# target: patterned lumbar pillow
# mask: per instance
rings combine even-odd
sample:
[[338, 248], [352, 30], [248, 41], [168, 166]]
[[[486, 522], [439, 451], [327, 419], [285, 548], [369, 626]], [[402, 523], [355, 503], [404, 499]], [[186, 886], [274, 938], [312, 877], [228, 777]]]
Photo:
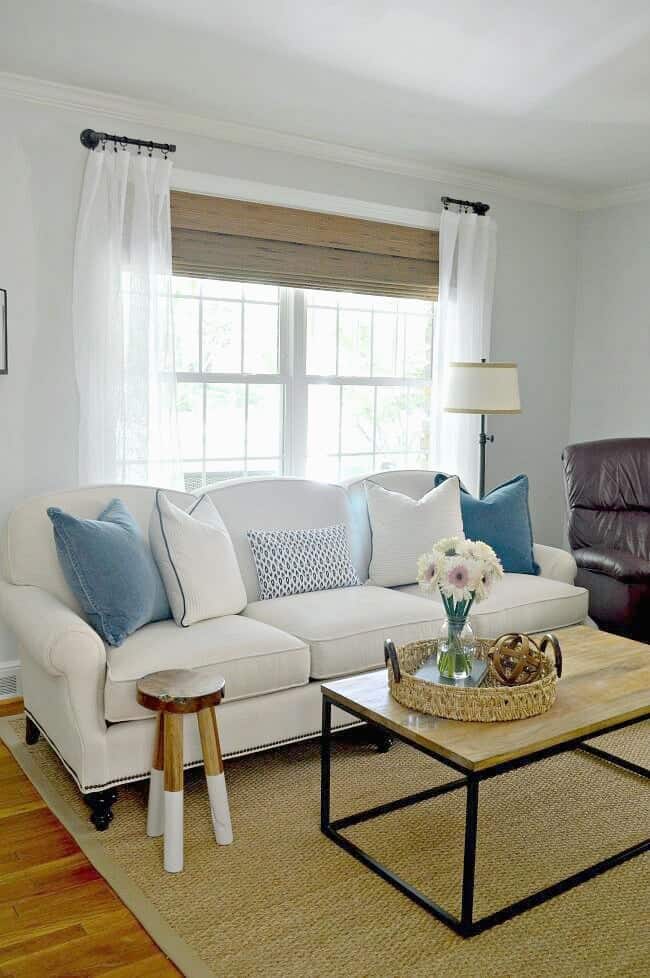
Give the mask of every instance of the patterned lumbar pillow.
[[186, 627], [199, 621], [239, 613], [247, 603], [246, 593], [230, 535], [219, 513], [207, 495], [201, 496], [187, 512], [172, 503], [159, 489], [149, 525], [150, 545], [164, 583], [174, 619], [179, 626]]
[[321, 528], [293, 530], [250, 530], [247, 534], [255, 562], [258, 579], [260, 601], [295, 594], [360, 585], [360, 580], [352, 564], [345, 524], [337, 524]]
[[417, 565], [420, 554], [438, 540], [448, 537], [463, 537], [459, 483], [458, 477], [453, 477], [438, 487], [431, 490], [418, 500], [398, 492], [388, 490], [370, 480], [365, 483], [369, 517], [372, 533], [372, 555], [369, 570], [369, 584], [388, 587], [412, 584], [417, 580]]

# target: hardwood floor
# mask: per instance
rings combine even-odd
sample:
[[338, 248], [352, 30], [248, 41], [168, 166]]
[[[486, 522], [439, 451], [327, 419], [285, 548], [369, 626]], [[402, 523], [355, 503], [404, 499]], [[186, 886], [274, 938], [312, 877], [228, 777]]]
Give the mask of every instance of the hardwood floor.
[[[0, 740], [0, 978], [167, 978], [180, 974], [88, 861], [69, 834], [52, 814], [21, 770], [5, 745]], [[0, 715], [10, 715], [20, 709], [20, 703], [0, 703]]]

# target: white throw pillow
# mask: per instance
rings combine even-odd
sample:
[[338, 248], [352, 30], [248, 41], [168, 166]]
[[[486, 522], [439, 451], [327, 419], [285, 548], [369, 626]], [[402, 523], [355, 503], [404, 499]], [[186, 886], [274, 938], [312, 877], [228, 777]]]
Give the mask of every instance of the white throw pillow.
[[171, 503], [162, 491], [158, 490], [149, 526], [149, 538], [152, 551], [165, 586], [173, 617], [178, 625], [186, 627], [199, 621], [238, 613], [246, 606], [247, 596], [229, 532], [215, 506], [207, 495], [201, 496], [188, 512]]
[[443, 538], [453, 536], [464, 537], [460, 501], [460, 485], [457, 477], [452, 477], [417, 500], [398, 492], [390, 491], [371, 481], [365, 483], [366, 493], [372, 536], [372, 554], [369, 571], [369, 584], [390, 587], [415, 583], [417, 579], [417, 562], [420, 555], [430, 549], [433, 543]]

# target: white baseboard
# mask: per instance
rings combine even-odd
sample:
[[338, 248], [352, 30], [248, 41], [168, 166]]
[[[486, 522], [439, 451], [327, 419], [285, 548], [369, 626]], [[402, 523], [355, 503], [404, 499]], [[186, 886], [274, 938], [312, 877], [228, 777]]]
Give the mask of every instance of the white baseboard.
[[0, 701], [13, 698], [22, 695], [22, 689], [20, 671], [20, 664], [19, 660], [0, 663]]

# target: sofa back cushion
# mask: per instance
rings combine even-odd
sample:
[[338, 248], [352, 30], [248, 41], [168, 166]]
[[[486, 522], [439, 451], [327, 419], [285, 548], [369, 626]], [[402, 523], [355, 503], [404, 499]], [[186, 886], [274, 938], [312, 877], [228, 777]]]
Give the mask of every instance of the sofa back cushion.
[[[206, 490], [223, 519], [231, 535], [249, 602], [258, 601], [258, 579], [247, 532], [263, 528], [269, 530], [292, 530], [320, 528], [345, 523], [349, 541], [353, 533], [351, 513], [348, 497], [342, 486], [295, 478], [251, 478], [233, 480]], [[361, 570], [353, 559], [354, 566], [362, 580], [367, 579], [367, 564]]]
[[[433, 487], [436, 471], [422, 470], [388, 470], [338, 485], [295, 478], [251, 478], [225, 482], [207, 490], [230, 532], [249, 602], [257, 600], [258, 584], [254, 561], [246, 533], [252, 529], [307, 529], [345, 523], [353, 565], [362, 582], [367, 581], [371, 552], [371, 538], [364, 484], [368, 477], [381, 486], [419, 499]], [[146, 536], [157, 490], [152, 486], [106, 485], [52, 493], [24, 501], [13, 511], [4, 530], [0, 566], [3, 578], [13, 583], [43, 587], [79, 613], [79, 606], [65, 580], [57, 558], [52, 529], [47, 513], [48, 507], [58, 507], [76, 516], [94, 520], [115, 496], [122, 499]], [[197, 497], [183, 492], [167, 491], [168, 498], [183, 509], [189, 509]]]
[[[439, 473], [434, 470], [387, 470], [348, 480], [343, 483], [347, 491], [353, 526], [353, 531], [349, 537], [352, 559], [362, 581], [366, 581], [369, 576], [369, 568], [372, 552], [372, 538], [367, 503], [365, 484], [368, 480], [390, 491], [402, 493], [416, 500], [420, 499], [434, 487], [435, 478]], [[427, 548], [431, 543], [424, 541], [423, 549]]]
[[[13, 511], [5, 527], [2, 545], [2, 577], [15, 584], [41, 587], [81, 614], [79, 604], [65, 580], [57, 555], [52, 526], [46, 510], [51, 507], [57, 507], [79, 518], [96, 519], [114, 498], [119, 497], [134, 517], [146, 540], [150, 516], [154, 505], [156, 490], [152, 487], [121, 485], [108, 485], [58, 492], [26, 500]], [[186, 493], [169, 491], [169, 498], [186, 509], [196, 498]]]
[[626, 551], [644, 560], [650, 560], [650, 437], [602, 440], [568, 446], [563, 453], [563, 458], [569, 516], [569, 539], [572, 549], [595, 547]]

